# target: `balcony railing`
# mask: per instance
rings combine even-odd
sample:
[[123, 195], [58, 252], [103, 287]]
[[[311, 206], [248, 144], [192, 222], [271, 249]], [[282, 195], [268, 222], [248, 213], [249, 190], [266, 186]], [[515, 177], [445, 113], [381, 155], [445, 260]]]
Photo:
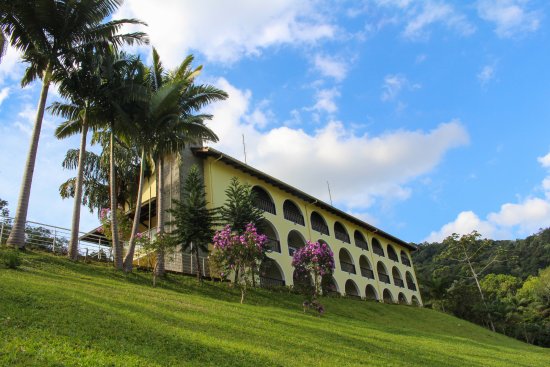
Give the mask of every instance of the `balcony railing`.
[[367, 242], [361, 239], [356, 238], [355, 240], [356, 246], [362, 249], [367, 250], [368, 250], [368, 246]]
[[407, 286], [409, 290], [417, 291], [417, 288], [415, 284], [414, 283], [410, 284], [412, 283], [408, 283]]
[[275, 204], [270, 200], [263, 198], [259, 197], [255, 197], [255, 206], [260, 209], [264, 211], [275, 215], [276, 213]]
[[402, 288], [404, 288], [404, 283], [402, 279], [398, 278], [395, 278], [394, 276], [394, 284], [399, 287]]
[[312, 229], [323, 234], [328, 235], [329, 235], [329, 231], [328, 227], [325, 223], [314, 221], [312, 221], [311, 226], [312, 224]]
[[281, 249], [279, 240], [268, 238], [268, 240], [266, 244], [266, 249], [269, 251], [281, 253]]
[[263, 276], [260, 276], [260, 286], [264, 288], [284, 287], [285, 285], [285, 281], [281, 279], [272, 278]]
[[391, 284], [390, 279], [390, 278], [387, 274], [381, 273], [379, 273], [378, 276], [380, 281], [384, 283]]
[[361, 275], [369, 279], [374, 279], [374, 274], [373, 270], [368, 268], [362, 267], [361, 268]]
[[341, 261], [341, 270], [346, 272], [355, 274], [356, 273], [355, 266], [354, 264], [347, 262]]
[[337, 239], [347, 243], [350, 243], [350, 239], [348, 234], [344, 232], [339, 231], [335, 231], [335, 236]]
[[384, 257], [384, 252], [382, 248], [377, 246], [373, 246], [373, 252], [378, 255]]
[[390, 252], [388, 253], [388, 257], [391, 261], [392, 260], [396, 262], [399, 262], [399, 258], [396, 256], [398, 255], [392, 252]]
[[411, 262], [410, 261], [407, 257], [402, 255], [401, 258], [401, 262], [405, 265], [409, 267], [411, 266]]
[[296, 224], [300, 224], [300, 225], [304, 226], [305, 224], [303, 216], [295, 211], [291, 210], [284, 210], [284, 218]]

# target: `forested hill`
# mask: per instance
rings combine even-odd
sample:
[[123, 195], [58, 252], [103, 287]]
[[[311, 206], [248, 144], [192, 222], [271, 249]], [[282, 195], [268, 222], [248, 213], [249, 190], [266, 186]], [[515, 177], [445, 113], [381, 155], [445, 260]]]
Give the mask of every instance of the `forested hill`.
[[[491, 240], [486, 242], [478, 241], [480, 251], [474, 256], [473, 267], [479, 276], [481, 292], [476, 285], [470, 268], [465, 263], [451, 260], [445, 254], [448, 246], [444, 243], [427, 243], [419, 245], [419, 250], [412, 255], [424, 303], [429, 307], [441, 310], [488, 327], [492, 319], [498, 331], [534, 344], [550, 347], [550, 227], [524, 239], [495, 241]], [[481, 298], [482, 291], [486, 299], [485, 303]]]

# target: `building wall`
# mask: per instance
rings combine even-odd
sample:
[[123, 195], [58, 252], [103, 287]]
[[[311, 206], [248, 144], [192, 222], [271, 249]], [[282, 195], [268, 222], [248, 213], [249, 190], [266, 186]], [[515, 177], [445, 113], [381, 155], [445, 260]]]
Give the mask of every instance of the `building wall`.
[[[207, 157], [203, 165], [207, 198], [210, 206], [215, 207], [223, 206], [225, 199], [225, 190], [228, 186], [232, 177], [237, 177], [241, 182], [259, 186], [269, 193], [275, 204], [276, 210], [276, 215], [266, 212], [264, 217], [275, 227], [282, 252], [271, 252], [267, 255], [278, 263], [283, 273], [284, 280], [287, 285], [293, 285], [293, 269], [288, 249], [288, 234], [293, 230], [298, 231], [304, 239], [314, 241], [323, 240], [329, 245], [334, 254], [336, 265], [334, 276], [339, 293], [345, 293], [345, 285], [348, 280], [352, 280], [355, 284], [361, 297], [366, 297], [366, 287], [370, 284], [375, 288], [378, 299], [382, 299], [383, 289], [388, 289], [391, 293], [394, 301], [397, 302], [399, 292], [403, 293], [409, 304], [414, 296], [422, 303], [419, 291], [409, 290], [406, 283], [406, 272], [410, 273], [418, 290], [418, 286], [409, 249], [390, 242], [377, 234], [359, 227], [316, 206], [308, 203], [261, 180], [224, 163], [212, 157]], [[293, 201], [302, 213], [305, 221], [305, 226], [291, 222], [283, 218], [283, 203], [288, 199]], [[314, 210], [325, 219], [329, 229], [329, 235], [323, 234], [313, 230], [311, 226], [311, 214]], [[350, 254], [356, 269], [355, 274], [342, 271], [339, 258], [341, 249], [347, 250]], [[375, 274], [375, 279], [368, 279], [360, 274], [359, 261], [361, 256], [366, 256]], [[388, 258], [388, 246], [393, 246], [399, 258], [402, 250], [407, 254], [411, 263], [410, 267], [400, 262], [393, 261]], [[347, 230], [351, 243], [346, 243], [335, 238], [334, 225], [336, 221], [340, 222]], [[378, 281], [376, 269], [378, 262], [382, 262], [386, 268], [392, 284], [386, 284]], [[368, 242], [369, 251], [362, 249], [354, 244], [354, 230], [359, 230]], [[403, 288], [393, 285], [392, 270], [395, 266], [398, 269], [405, 284]], [[372, 252], [372, 238], [377, 238], [384, 250], [386, 256], [382, 257]]]

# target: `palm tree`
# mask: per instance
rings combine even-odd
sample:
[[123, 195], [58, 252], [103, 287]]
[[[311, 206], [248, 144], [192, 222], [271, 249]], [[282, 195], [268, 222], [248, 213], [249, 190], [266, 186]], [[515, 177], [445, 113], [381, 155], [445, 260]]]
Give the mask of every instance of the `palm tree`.
[[74, 63], [76, 55], [82, 52], [82, 48], [95, 44], [104, 44], [109, 43], [117, 47], [127, 43], [129, 44], [146, 41], [145, 36], [142, 32], [119, 34], [121, 27], [127, 24], [144, 24], [136, 19], [113, 20], [105, 22], [121, 4], [122, 0], [82, 0], [78, 1], [62, 0], [1, 0], [0, 5], [0, 31], [4, 46], [7, 42], [23, 53], [23, 61], [29, 64], [21, 83], [24, 86], [39, 78], [43, 80], [31, 142], [24, 173], [13, 229], [8, 240], [8, 244], [21, 248], [25, 247], [25, 226], [38, 144], [48, 91], [53, 78]]
[[81, 136], [80, 147], [78, 155], [77, 175], [74, 187], [74, 200], [71, 233], [68, 256], [73, 260], [78, 259], [78, 244], [80, 213], [82, 202], [82, 189], [85, 164], [87, 135], [89, 127], [95, 130], [105, 122], [96, 118], [97, 113], [95, 103], [101, 83], [100, 69], [101, 55], [98, 51], [91, 48], [77, 56], [78, 64], [68, 69], [67, 73], [63, 73], [62, 77], [59, 83], [59, 93], [71, 102], [67, 103], [55, 102], [48, 108], [52, 114], [64, 117], [67, 120], [60, 124], [56, 131], [56, 137], [62, 139], [80, 132]]
[[[157, 233], [162, 235], [165, 231], [164, 206], [164, 157], [180, 152], [187, 144], [195, 144], [210, 141], [216, 142], [218, 139], [214, 132], [204, 125], [204, 121], [212, 118], [211, 115], [198, 113], [202, 108], [212, 102], [225, 99], [229, 96], [224, 91], [209, 85], [195, 85], [194, 80], [201, 70], [202, 66], [192, 70], [190, 66], [194, 58], [190, 55], [173, 71], [166, 74], [157, 52], [153, 49], [153, 64], [151, 69], [152, 89], [157, 90], [165, 84], [176, 83], [182, 86], [178, 102], [179, 107], [178, 118], [159, 121], [157, 125], [151, 127], [151, 156], [156, 165], [157, 181]], [[159, 259], [157, 270], [158, 275], [164, 275], [164, 254], [161, 250], [157, 255]]]

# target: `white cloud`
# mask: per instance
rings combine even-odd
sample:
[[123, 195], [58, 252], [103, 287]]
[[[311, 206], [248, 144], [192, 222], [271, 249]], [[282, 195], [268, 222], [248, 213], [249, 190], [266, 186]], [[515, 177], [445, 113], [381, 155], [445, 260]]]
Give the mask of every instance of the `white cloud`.
[[22, 76], [25, 66], [20, 60], [21, 54], [15, 49], [10, 46], [6, 50], [6, 52], [2, 59], [0, 63], [0, 86], [13, 82], [19, 82]]
[[242, 140], [241, 134], [245, 134], [247, 145], [247, 159], [250, 164], [319, 198], [328, 201], [326, 181], [330, 182], [335, 204], [350, 210], [362, 211], [378, 198], [402, 200], [410, 195], [410, 189], [404, 186], [408, 182], [429, 172], [439, 164], [448, 150], [466, 144], [469, 140], [467, 132], [459, 121], [444, 123], [429, 131], [411, 131], [401, 130], [389, 132], [379, 136], [359, 135], [348, 129], [340, 121], [330, 120], [317, 130], [310, 133], [301, 129], [284, 126], [261, 132], [252, 124], [246, 122], [252, 99], [251, 92], [239, 90], [224, 79], [220, 79], [216, 84], [230, 94], [229, 99], [212, 107], [214, 118], [210, 125], [220, 138], [220, 142], [215, 147], [242, 160], [242, 147], [234, 142]]
[[482, 86], [484, 86], [490, 82], [495, 76], [495, 66], [493, 65], [485, 65], [477, 75], [477, 77]]
[[426, 29], [431, 25], [439, 23], [452, 30], [462, 35], [466, 36], [472, 34], [475, 30], [474, 26], [469, 23], [464, 15], [458, 12], [455, 8], [448, 4], [440, 1], [424, 1], [421, 6], [415, 7], [409, 14], [406, 26], [403, 35], [408, 38], [412, 39], [425, 38], [429, 33]]
[[9, 96], [10, 88], [11, 87], [5, 87], [0, 90], [0, 106], [1, 106], [5, 99]]
[[550, 153], [547, 154], [547, 155], [537, 158], [538, 162], [544, 167], [546, 168], [550, 168]]
[[542, 16], [540, 12], [528, 10], [527, 8], [528, 0], [479, 0], [477, 6], [478, 14], [483, 19], [495, 24], [495, 32], [499, 37], [506, 38], [512, 37], [523, 34], [536, 31], [540, 26]]
[[[514, 236], [522, 236], [531, 234], [541, 228], [547, 227], [550, 223], [550, 176], [543, 179], [541, 187], [544, 191], [544, 198], [534, 196], [528, 197], [517, 203], [506, 203], [500, 206], [499, 211], [489, 213], [485, 219], [480, 219], [478, 215], [471, 211], [465, 211], [460, 213], [455, 220], [444, 225], [440, 230], [431, 232], [425, 241], [430, 242], [440, 241], [453, 233], [465, 234], [475, 230], [479, 232], [485, 237], [496, 239], [508, 239]], [[543, 157], [539, 157], [538, 160], [543, 167], [550, 168], [550, 153]]]
[[269, 1], [252, 1], [248, 0], [220, 1], [209, 0], [197, 1], [163, 0], [161, 7], [158, 2], [147, 0], [127, 0], [116, 14], [115, 18], [132, 17], [141, 19], [150, 25], [147, 29], [153, 45], [157, 47], [164, 60], [172, 66], [181, 61], [185, 55], [196, 50], [204, 54], [211, 61], [233, 62], [247, 55], [257, 55], [265, 48], [286, 44], [301, 44], [314, 43], [322, 39], [335, 37], [336, 28], [317, 13], [313, 1], [295, 1], [291, 0]]
[[340, 96], [340, 92], [335, 88], [329, 89], [322, 89], [316, 92], [315, 98], [316, 102], [314, 106], [308, 109], [313, 110], [320, 112], [325, 112], [331, 114], [335, 113], [338, 109], [335, 100], [337, 98]]
[[404, 88], [411, 90], [417, 89], [421, 88], [421, 85], [416, 83], [410, 83], [408, 79], [404, 75], [400, 74], [390, 74], [385, 76], [382, 88], [381, 100], [385, 102], [386, 101], [390, 101], [395, 99]]
[[314, 65], [317, 70], [324, 76], [333, 78], [337, 81], [342, 81], [346, 77], [348, 70], [348, 65], [342, 60], [335, 57], [324, 55], [317, 54], [314, 59]]

